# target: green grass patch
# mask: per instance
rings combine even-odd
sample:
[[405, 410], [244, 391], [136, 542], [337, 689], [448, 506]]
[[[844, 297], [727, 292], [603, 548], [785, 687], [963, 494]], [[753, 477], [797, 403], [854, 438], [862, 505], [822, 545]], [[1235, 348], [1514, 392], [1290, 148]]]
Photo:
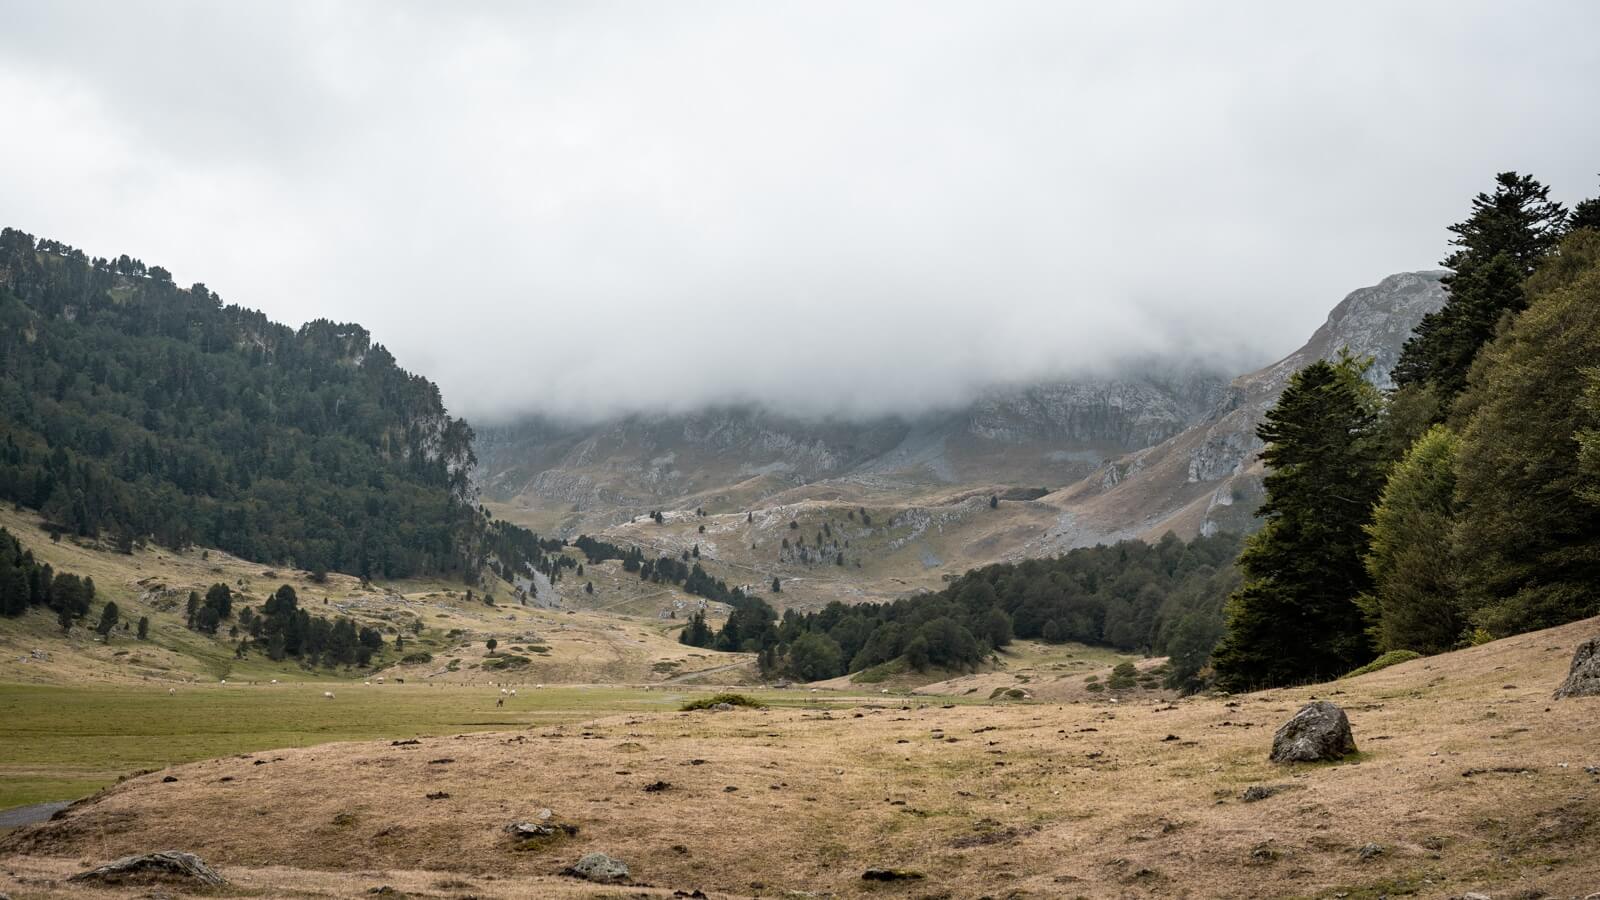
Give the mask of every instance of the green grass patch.
[[865, 669], [852, 675], [850, 679], [851, 683], [866, 684], [876, 684], [884, 682], [895, 676], [902, 675], [910, 671], [910, 667], [906, 660], [902, 657]]
[[1341, 677], [1348, 679], [1378, 671], [1396, 665], [1416, 659], [1422, 658], [1422, 654], [1409, 650], [1393, 650], [1385, 653], [1373, 661], [1350, 672]]
[[[84, 796], [130, 773], [232, 754], [345, 740], [388, 739], [517, 728], [547, 723], [577, 721], [616, 713], [672, 710], [683, 695], [622, 688], [553, 688], [523, 693], [513, 708], [497, 709], [498, 690], [486, 687], [405, 685], [364, 686], [345, 683], [270, 685], [183, 685], [170, 695], [165, 687], [0, 685], [0, 809], [47, 800], [66, 800]], [[322, 697], [324, 689], [336, 693], [333, 701]]]

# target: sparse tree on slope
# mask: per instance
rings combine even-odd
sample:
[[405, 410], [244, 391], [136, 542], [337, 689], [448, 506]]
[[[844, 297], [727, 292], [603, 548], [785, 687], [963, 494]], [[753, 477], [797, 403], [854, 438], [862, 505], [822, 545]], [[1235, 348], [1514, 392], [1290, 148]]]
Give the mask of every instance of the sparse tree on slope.
[[117, 625], [120, 620], [120, 611], [115, 601], [108, 601], [103, 608], [102, 615], [95, 629], [103, 638], [108, 638], [110, 633]]
[[1258, 513], [1267, 520], [1264, 529], [1250, 539], [1238, 560], [1247, 580], [1229, 601], [1226, 634], [1212, 657], [1220, 685], [1232, 690], [1288, 684], [1342, 675], [1371, 657], [1364, 619], [1355, 598], [1371, 587], [1362, 559], [1365, 531], [1381, 484], [1373, 437], [1378, 397], [1362, 376], [1368, 362], [1344, 356], [1338, 362], [1318, 361], [1297, 372], [1256, 433], [1267, 445], [1262, 455], [1271, 470], [1265, 480], [1268, 497]]

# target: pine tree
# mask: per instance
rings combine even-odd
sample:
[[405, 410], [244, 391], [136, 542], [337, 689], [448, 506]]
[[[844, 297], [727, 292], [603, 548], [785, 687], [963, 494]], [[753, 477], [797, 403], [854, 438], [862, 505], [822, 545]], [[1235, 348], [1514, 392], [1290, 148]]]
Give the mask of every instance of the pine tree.
[[1555, 625], [1600, 612], [1600, 506], [1587, 501], [1582, 439], [1600, 430], [1600, 410], [1586, 403], [1586, 371], [1600, 362], [1600, 232], [1581, 230], [1572, 233], [1526, 285], [1532, 304], [1485, 350], [1472, 373], [1471, 386], [1457, 406], [1467, 422], [1461, 434], [1456, 472], [1459, 513], [1454, 549], [1476, 622], [1498, 636]]
[[1563, 231], [1566, 213], [1561, 204], [1548, 200], [1548, 188], [1530, 176], [1509, 172], [1498, 174], [1494, 194], [1479, 193], [1474, 199], [1469, 219], [1451, 226], [1453, 251], [1442, 263], [1453, 272], [1443, 280], [1449, 296], [1444, 307], [1425, 316], [1405, 345], [1393, 373], [1394, 382], [1403, 389], [1432, 384], [1445, 408], [1465, 389], [1468, 371], [1476, 353], [1493, 335], [1503, 316], [1527, 308], [1521, 285], [1542, 258], [1553, 250]]
[[1256, 432], [1266, 446], [1261, 456], [1271, 470], [1264, 480], [1268, 497], [1258, 512], [1267, 524], [1248, 542], [1238, 561], [1247, 581], [1228, 602], [1226, 634], [1212, 657], [1220, 685], [1232, 690], [1288, 684], [1339, 676], [1370, 658], [1370, 645], [1356, 597], [1372, 586], [1361, 558], [1366, 545], [1365, 531], [1381, 484], [1374, 437], [1378, 397], [1362, 376], [1369, 362], [1344, 356], [1338, 362], [1318, 361], [1297, 372]]
[[103, 608], [101, 617], [95, 629], [103, 638], [108, 638], [110, 633], [116, 626], [120, 620], [120, 611], [115, 601], [108, 601]]

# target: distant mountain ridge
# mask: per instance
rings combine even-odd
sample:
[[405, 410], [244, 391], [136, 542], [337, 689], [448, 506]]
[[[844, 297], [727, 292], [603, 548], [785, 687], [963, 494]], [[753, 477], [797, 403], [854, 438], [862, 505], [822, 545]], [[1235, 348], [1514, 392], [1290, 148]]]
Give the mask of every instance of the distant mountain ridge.
[[1157, 537], [1167, 529], [1186, 536], [1223, 530], [1250, 530], [1260, 491], [1259, 443], [1253, 431], [1295, 370], [1345, 349], [1375, 359], [1369, 377], [1381, 387], [1416, 322], [1444, 303], [1441, 271], [1397, 273], [1345, 296], [1306, 343], [1273, 364], [1230, 380], [1203, 369], [1040, 383], [992, 391], [954, 412], [863, 422], [807, 422], [748, 407], [705, 410], [684, 415], [630, 416], [585, 426], [568, 426], [542, 419], [479, 431], [477, 477], [487, 496], [512, 506], [544, 507], [565, 531], [596, 530], [656, 508], [703, 507], [722, 512], [818, 499], [872, 499], [914, 507], [934, 496], [1014, 489], [1054, 524], [1026, 539], [991, 549], [1001, 557], [1045, 555], [1073, 547], [1132, 537]]
[[479, 480], [487, 495], [501, 500], [524, 498], [574, 504], [603, 521], [608, 512], [664, 505], [709, 493], [745, 496], [753, 491], [785, 489], [829, 479], [845, 479], [878, 486], [946, 485], [1000, 481], [1020, 485], [1060, 484], [1084, 476], [1109, 459], [1163, 440], [1200, 421], [1223, 398], [1227, 380], [1218, 372], [1191, 370], [1174, 374], [1048, 382], [990, 391], [956, 411], [861, 421], [808, 421], [749, 406], [714, 408], [683, 415], [630, 415], [592, 425], [572, 426], [537, 417], [516, 425], [481, 429], [476, 446]]

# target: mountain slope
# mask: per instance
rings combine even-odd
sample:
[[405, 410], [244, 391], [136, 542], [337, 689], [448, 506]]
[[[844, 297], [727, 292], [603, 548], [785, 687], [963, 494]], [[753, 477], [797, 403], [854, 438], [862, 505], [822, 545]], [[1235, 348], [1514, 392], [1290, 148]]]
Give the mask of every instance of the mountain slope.
[[1226, 529], [1249, 530], [1261, 489], [1262, 466], [1256, 458], [1262, 446], [1254, 430], [1295, 371], [1318, 359], [1335, 357], [1343, 350], [1375, 359], [1367, 375], [1378, 387], [1388, 387], [1390, 371], [1406, 338], [1422, 316], [1443, 306], [1445, 295], [1440, 280], [1444, 272], [1399, 273], [1344, 297], [1306, 344], [1273, 364], [1233, 380], [1224, 399], [1206, 420], [1163, 442], [1110, 463], [1094, 475], [1046, 499], [1072, 512], [1071, 523], [1042, 542], [1041, 551], [1096, 542], [1108, 536], [1158, 536], [1169, 529], [1183, 536]]
[[1065, 382], [1050, 382], [988, 392], [961, 409], [906, 418], [887, 417], [868, 421], [806, 421], [752, 407], [715, 408], [684, 415], [634, 415], [589, 425], [564, 424], [540, 418], [481, 431], [476, 447], [480, 463], [477, 475], [490, 498], [554, 516], [544, 520], [572, 531], [605, 526], [661, 507], [701, 506], [722, 511], [744, 509], [781, 491], [833, 480], [846, 480], [858, 490], [885, 489], [902, 496], [970, 484], [1049, 485], [1075, 481], [1108, 460], [1172, 436], [1200, 420], [1222, 398], [1226, 382], [1214, 372], [1192, 368]]
[[[833, 600], [887, 599], [934, 589], [972, 567], [1124, 539], [1252, 530], [1262, 482], [1254, 429], [1297, 368], [1345, 349], [1375, 358], [1369, 375], [1382, 386], [1411, 328], [1444, 300], [1438, 271], [1396, 274], [1345, 296], [1306, 343], [1279, 361], [1224, 384], [1205, 371], [1021, 387], [988, 395], [957, 413], [861, 425], [804, 423], [749, 409], [613, 421], [585, 428], [538, 423], [487, 430], [479, 443], [482, 477], [499, 513], [543, 529], [584, 530], [671, 556], [695, 550], [721, 576], [753, 587], [782, 579], [781, 606], [809, 609]], [[659, 524], [642, 516], [652, 508], [669, 511]], [[814, 554], [794, 550], [797, 538], [819, 548]]]
[[484, 522], [475, 510], [468, 472], [473, 464], [471, 428], [446, 413], [435, 385], [406, 371], [359, 326], [319, 320], [291, 330], [259, 312], [225, 304], [202, 284], [179, 289], [166, 271], [129, 258], [93, 259], [63, 244], [6, 228], [0, 241], [0, 498], [40, 510], [54, 530], [110, 541], [125, 550], [148, 540], [174, 549], [202, 543], [253, 560], [313, 570], [396, 577], [448, 571], [472, 575], [492, 551], [507, 562], [536, 551], [526, 536]]

